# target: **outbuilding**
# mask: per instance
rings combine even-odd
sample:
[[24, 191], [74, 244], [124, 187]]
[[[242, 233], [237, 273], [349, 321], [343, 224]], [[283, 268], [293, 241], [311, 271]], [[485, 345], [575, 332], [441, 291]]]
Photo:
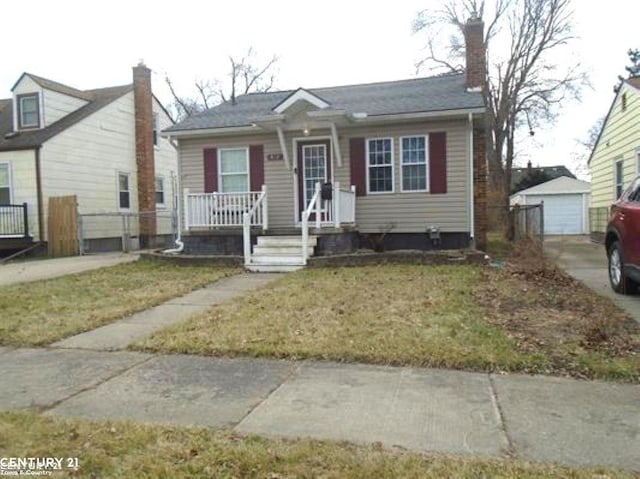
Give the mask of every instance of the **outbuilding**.
[[544, 203], [544, 233], [548, 235], [577, 235], [589, 233], [588, 212], [590, 200], [590, 182], [562, 176], [518, 192], [510, 196], [510, 204], [529, 205]]

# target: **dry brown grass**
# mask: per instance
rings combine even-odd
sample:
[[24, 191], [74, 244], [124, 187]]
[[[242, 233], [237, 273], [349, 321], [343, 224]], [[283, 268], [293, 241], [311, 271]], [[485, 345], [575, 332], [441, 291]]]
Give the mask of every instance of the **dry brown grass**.
[[516, 351], [511, 341], [498, 327], [491, 326], [482, 320], [482, 311], [474, 302], [472, 291], [479, 286], [482, 270], [471, 266], [436, 266], [386, 265], [351, 268], [303, 270], [290, 275], [262, 289], [217, 306], [206, 313], [135, 344], [134, 348], [151, 351], [233, 356], [242, 355], [299, 359], [310, 358], [398, 365], [449, 367], [480, 370], [541, 368], [546, 364], [545, 357]]
[[165, 265], [144, 261], [139, 261], [48, 280], [0, 287], [0, 344], [17, 346], [40, 345], [48, 344], [68, 336], [92, 329], [151, 307], [239, 271], [231, 268], [212, 268]]
[[133, 348], [146, 351], [210, 355], [270, 357], [297, 359], [309, 358], [381, 364], [444, 367], [483, 371], [517, 371], [636, 382], [640, 379], [640, 334], [637, 325], [607, 299], [600, 297], [550, 264], [531, 246], [520, 244], [504, 269], [456, 266], [391, 265], [328, 269], [310, 269], [292, 274], [269, 286], [213, 308], [208, 312], [137, 343]]
[[516, 247], [504, 271], [486, 269], [482, 271], [483, 279], [474, 294], [478, 302], [486, 311], [485, 322], [502, 328], [515, 343], [519, 351], [533, 351], [542, 352], [551, 360], [547, 372], [570, 375], [575, 377], [615, 379], [637, 382], [640, 378], [640, 326], [608, 299], [600, 296], [545, 259], [538, 246], [530, 242], [521, 242]]
[[408, 478], [422, 479], [450, 477], [461, 478], [531, 478], [615, 479], [632, 478], [632, 474], [608, 468], [580, 469], [505, 459], [466, 458], [383, 449], [378, 446], [359, 446], [342, 442], [270, 439], [255, 437], [241, 437], [230, 432], [145, 425], [128, 422], [93, 422], [78, 420], [49, 418], [27, 413], [0, 413], [0, 457], [78, 457], [80, 468], [76, 471], [68, 470], [53, 477], [120, 478], [265, 478], [274, 479], [297, 478], [385, 479]]

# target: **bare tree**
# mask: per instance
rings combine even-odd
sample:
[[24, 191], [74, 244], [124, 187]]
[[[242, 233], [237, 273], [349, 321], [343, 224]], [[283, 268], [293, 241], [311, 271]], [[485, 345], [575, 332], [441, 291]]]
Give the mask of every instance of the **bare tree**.
[[279, 58], [275, 55], [265, 63], [260, 63], [253, 48], [249, 48], [248, 53], [238, 60], [229, 55], [230, 67], [228, 84], [218, 79], [204, 80], [195, 80], [194, 85], [197, 94], [188, 98], [177, 94], [169, 75], [165, 76], [165, 80], [168, 86], [173, 99], [170, 109], [178, 121], [208, 109], [222, 102], [236, 103], [237, 96], [254, 92], [264, 92], [269, 91], [273, 88], [276, 76], [276, 66]]
[[574, 169], [575, 173], [581, 176], [587, 176], [589, 173], [588, 164], [588, 160], [598, 140], [601, 131], [604, 125], [605, 117], [600, 117], [589, 129], [584, 137], [575, 140], [575, 147], [570, 154], [570, 159]]
[[[484, 0], [446, 0], [441, 9], [422, 11], [414, 22], [414, 31], [425, 31], [427, 35], [427, 56], [417, 64], [418, 68], [432, 68], [460, 71], [457, 61], [464, 55], [463, 29], [469, 18], [482, 18], [485, 23], [485, 43], [489, 57], [484, 95], [487, 114], [487, 136], [490, 177], [494, 187], [502, 189], [505, 205], [511, 182], [511, 170], [516, 153], [517, 135], [528, 134], [533, 135], [537, 127], [555, 120], [559, 105], [568, 97], [578, 98], [580, 89], [587, 81], [579, 63], [571, 64], [558, 57], [558, 51], [572, 41], [570, 0], [494, 0], [488, 3]], [[440, 59], [435, 53], [443, 55]], [[449, 34], [442, 34], [447, 29]]]
[[630, 49], [626, 52], [629, 58], [630, 64], [625, 67], [627, 74], [626, 78], [618, 74], [618, 83], [614, 87], [614, 91], [616, 94], [619, 90], [623, 82], [628, 78], [640, 76], [640, 49]]

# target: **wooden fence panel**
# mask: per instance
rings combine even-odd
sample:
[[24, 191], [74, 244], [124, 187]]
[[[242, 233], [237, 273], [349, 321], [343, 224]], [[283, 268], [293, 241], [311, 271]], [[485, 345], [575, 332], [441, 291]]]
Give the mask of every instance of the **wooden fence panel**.
[[79, 254], [79, 246], [77, 232], [77, 197], [73, 194], [72, 196], [50, 197], [48, 205], [48, 252], [51, 257], [73, 256]]

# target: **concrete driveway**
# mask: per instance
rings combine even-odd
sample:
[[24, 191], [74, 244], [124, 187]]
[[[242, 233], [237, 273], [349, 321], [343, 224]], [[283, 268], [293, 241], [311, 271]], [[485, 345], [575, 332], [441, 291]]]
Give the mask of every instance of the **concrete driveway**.
[[592, 243], [588, 237], [582, 236], [561, 236], [557, 237], [546, 237], [544, 245], [545, 253], [548, 258], [554, 261], [571, 275], [599, 294], [610, 298], [619, 306], [628, 312], [636, 321], [640, 322], [640, 295], [627, 296], [614, 293], [609, 285], [608, 272], [608, 263], [605, 250], [603, 245]]
[[118, 252], [114, 253], [108, 253], [51, 259], [31, 260], [0, 265], [0, 286], [52, 278], [91, 270], [137, 260], [140, 256], [137, 254], [126, 254]]

